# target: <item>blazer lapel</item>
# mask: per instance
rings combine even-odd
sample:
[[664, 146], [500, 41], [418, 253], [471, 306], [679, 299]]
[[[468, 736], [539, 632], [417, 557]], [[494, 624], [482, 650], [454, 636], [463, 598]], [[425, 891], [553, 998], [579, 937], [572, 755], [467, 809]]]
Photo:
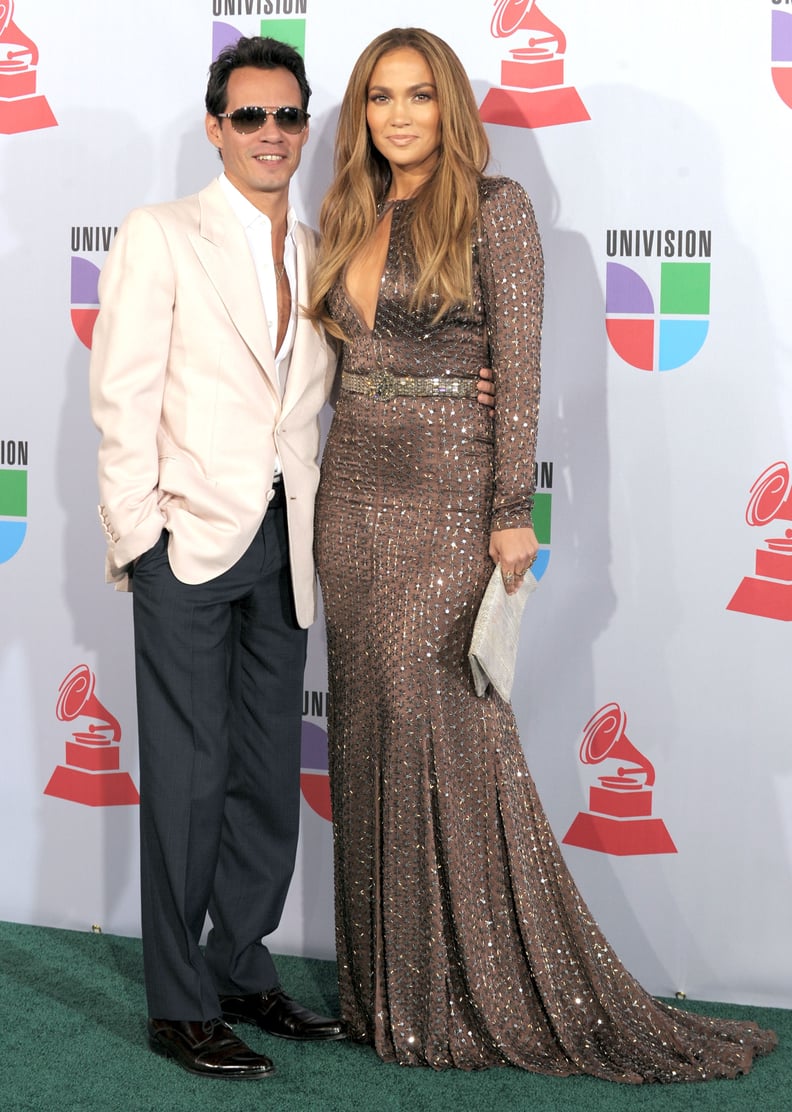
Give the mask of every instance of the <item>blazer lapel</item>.
[[197, 256], [222, 300], [234, 325], [265, 373], [269, 384], [279, 399], [275, 361], [260, 293], [258, 279], [244, 230], [230, 210], [218, 182], [214, 181], [198, 194], [200, 210], [200, 224], [198, 233], [190, 237]]
[[302, 225], [298, 225], [295, 233], [297, 254], [297, 289], [298, 311], [294, 340], [282, 405], [282, 413], [286, 414], [300, 398], [307, 382], [311, 378], [316, 361], [321, 352], [322, 342], [315, 326], [300, 312], [299, 305], [307, 301], [310, 272], [314, 259], [314, 249], [308, 250], [307, 232]]

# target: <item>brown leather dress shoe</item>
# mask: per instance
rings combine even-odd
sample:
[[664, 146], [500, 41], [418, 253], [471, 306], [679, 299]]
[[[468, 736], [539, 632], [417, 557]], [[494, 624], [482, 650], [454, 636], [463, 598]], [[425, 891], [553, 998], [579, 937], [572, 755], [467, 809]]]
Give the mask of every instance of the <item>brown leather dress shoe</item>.
[[305, 1008], [292, 999], [280, 987], [264, 993], [220, 997], [224, 1020], [229, 1023], [249, 1023], [272, 1035], [287, 1039], [323, 1041], [339, 1040], [347, 1037], [344, 1026], [340, 1020], [319, 1015]]
[[242, 1079], [253, 1079], [271, 1075], [275, 1069], [270, 1059], [255, 1052], [236, 1036], [227, 1024], [218, 1018], [207, 1021], [173, 1021], [161, 1019], [149, 1019], [147, 1025], [149, 1044], [155, 1052], [174, 1059], [187, 1071], [205, 1076]]

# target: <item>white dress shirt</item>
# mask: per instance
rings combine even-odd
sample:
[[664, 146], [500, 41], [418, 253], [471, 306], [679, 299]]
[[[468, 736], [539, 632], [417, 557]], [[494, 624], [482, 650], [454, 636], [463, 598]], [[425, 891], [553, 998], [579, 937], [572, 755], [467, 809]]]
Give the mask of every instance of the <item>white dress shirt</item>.
[[[273, 352], [278, 386], [282, 397], [288, 373], [296, 326], [298, 297], [297, 284], [296, 245], [293, 232], [298, 220], [294, 208], [289, 208], [287, 215], [287, 228], [284, 247], [284, 265], [292, 293], [289, 321], [281, 348], [276, 350], [278, 328], [277, 295], [278, 277], [275, 266], [272, 249], [272, 228], [270, 219], [253, 205], [222, 173], [218, 179], [232, 210], [244, 229], [256, 270]], [[275, 475], [281, 473], [280, 460], [276, 458]]]

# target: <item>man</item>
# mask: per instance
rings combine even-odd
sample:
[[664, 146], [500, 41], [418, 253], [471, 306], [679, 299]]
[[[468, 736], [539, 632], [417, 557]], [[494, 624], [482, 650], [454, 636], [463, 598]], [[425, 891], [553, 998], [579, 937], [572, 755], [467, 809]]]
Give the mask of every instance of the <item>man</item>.
[[[301, 706], [307, 627], [314, 618], [313, 511], [319, 444], [317, 416], [327, 397], [334, 363], [322, 334], [298, 312], [315, 252], [314, 234], [297, 222], [287, 194], [308, 136], [309, 87], [300, 54], [273, 39], [243, 38], [212, 63], [206, 95], [206, 133], [223, 159], [223, 175], [194, 197], [135, 210], [120, 228], [102, 274], [91, 367], [92, 414], [102, 436], [99, 452], [100, 514], [108, 542], [108, 579], [133, 593], [140, 754], [142, 927], [150, 1045], [196, 1074], [243, 1078], [271, 1075], [274, 1064], [240, 1040], [227, 1024], [242, 1021], [288, 1039], [343, 1039], [341, 1022], [306, 1011], [283, 992], [263, 938], [277, 927], [292, 873], [298, 833]], [[198, 944], [208, 909], [213, 924], [204, 955]]]

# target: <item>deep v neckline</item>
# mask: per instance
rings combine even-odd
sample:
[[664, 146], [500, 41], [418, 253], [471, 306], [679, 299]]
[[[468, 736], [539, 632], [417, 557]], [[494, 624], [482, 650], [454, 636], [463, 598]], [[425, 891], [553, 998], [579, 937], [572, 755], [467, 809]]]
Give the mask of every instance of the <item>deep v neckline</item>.
[[373, 307], [374, 311], [371, 325], [369, 325], [362, 308], [352, 296], [347, 285], [346, 276], [342, 279], [341, 287], [348, 305], [357, 321], [367, 336], [373, 335], [376, 330], [379, 312], [383, 282], [389, 269], [391, 250], [393, 239], [393, 223], [395, 215], [400, 206], [404, 205], [410, 198], [405, 199], [395, 199], [380, 203], [377, 208], [378, 220], [383, 219], [389, 211], [391, 215], [386, 248], [381, 271], [376, 285], [376, 296]]

